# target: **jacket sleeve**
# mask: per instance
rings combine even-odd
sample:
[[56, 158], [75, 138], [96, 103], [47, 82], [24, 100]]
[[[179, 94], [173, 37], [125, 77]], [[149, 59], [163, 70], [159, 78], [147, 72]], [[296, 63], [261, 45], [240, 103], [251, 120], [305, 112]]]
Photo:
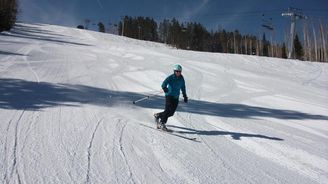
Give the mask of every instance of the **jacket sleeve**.
[[163, 88], [167, 87], [168, 84], [170, 80], [170, 76], [168, 76], [163, 82], [161, 86], [162, 88], [163, 90]]
[[183, 79], [183, 83], [181, 89], [183, 96], [183, 97], [187, 97], [186, 90], [184, 77]]

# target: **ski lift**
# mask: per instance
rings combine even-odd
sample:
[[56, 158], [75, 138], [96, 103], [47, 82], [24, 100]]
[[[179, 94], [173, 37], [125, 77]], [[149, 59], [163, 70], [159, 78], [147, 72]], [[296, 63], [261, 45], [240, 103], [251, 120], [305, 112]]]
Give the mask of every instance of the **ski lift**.
[[275, 30], [274, 29], [272, 23], [272, 18], [268, 19], [270, 20], [264, 18], [264, 14], [262, 14], [262, 22], [263, 22], [261, 26], [271, 31]]
[[262, 27], [266, 28], [271, 31], [273, 31], [275, 29], [271, 26], [273, 25], [268, 25], [262, 24]]

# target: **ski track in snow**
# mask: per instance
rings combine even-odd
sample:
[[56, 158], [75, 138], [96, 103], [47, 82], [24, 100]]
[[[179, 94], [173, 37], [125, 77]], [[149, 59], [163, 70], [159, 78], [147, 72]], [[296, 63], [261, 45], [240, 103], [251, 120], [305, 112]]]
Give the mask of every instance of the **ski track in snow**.
[[94, 139], [94, 138], [99, 126], [103, 119], [102, 119], [98, 120], [98, 121], [94, 130], [92, 134], [91, 141], [90, 139], [89, 146], [87, 151], [88, 155], [87, 153], [88, 157], [88, 163], [87, 172], [86, 179], [86, 183], [89, 183], [90, 181], [90, 173], [91, 157], [92, 146]]
[[[129, 164], [127, 156], [124, 150], [123, 141], [123, 134], [125, 129], [127, 125], [127, 122], [122, 121], [122, 119], [120, 118], [118, 118], [115, 124], [117, 125], [115, 127], [116, 131], [116, 135], [114, 139], [113, 140], [113, 144], [117, 146], [113, 147], [112, 154], [112, 160], [114, 164], [114, 168], [119, 167], [121, 166], [117, 165], [115, 167], [115, 164], [124, 163], [124, 167], [125, 173], [122, 171], [124, 173], [120, 173], [120, 174], [115, 170], [116, 183], [128, 183], [129, 181], [133, 183], [139, 183], [141, 182], [136, 182], [135, 175], [134, 177], [133, 172]], [[120, 156], [120, 159], [122, 159], [122, 162], [117, 163], [116, 161], [120, 160], [117, 158], [116, 157], [116, 153], [118, 152]]]
[[[4, 160], [3, 164], [5, 167], [6, 168], [8, 167], [7, 164], [8, 161], [7, 160], [8, 157], [7, 156], [8, 152], [7, 154], [8, 150], [7, 151], [8, 147], [7, 149], [8, 141], [8, 137], [10, 136], [9, 134], [9, 130], [17, 112], [15, 112], [13, 116], [9, 121], [8, 125], [6, 129], [6, 139], [4, 143], [5, 144], [4, 147]], [[5, 182], [9, 183], [7, 173], [7, 169], [4, 173], [3, 181], [7, 181]]]
[[[24, 114], [25, 110], [23, 110], [19, 116], [18, 120], [16, 122], [14, 129], [14, 144], [12, 150], [12, 164], [10, 164], [9, 168], [11, 168], [10, 171], [9, 176], [10, 174], [9, 179], [7, 173], [4, 178], [4, 179], [7, 183], [11, 183], [9, 182], [17, 179], [18, 184], [19, 183], [21, 183], [21, 180], [20, 175], [18, 169], [18, 155], [17, 151], [18, 143], [18, 126], [21, 122], [22, 117]], [[10, 120], [10, 124], [9, 127], [11, 125], [11, 121]], [[15, 174], [16, 176], [13, 175]], [[17, 178], [14, 178], [15, 177]]]
[[[327, 64], [304, 62], [263, 57], [199, 52], [178, 50], [162, 44], [142, 41], [89, 31], [42, 24], [18, 24], [13, 32], [0, 33], [0, 51], [13, 54], [0, 54], [0, 119], [4, 121], [0, 125], [0, 161], [0, 182], [5, 183], [214, 183], [314, 183], [323, 184], [328, 182], [328, 159], [327, 154], [328, 125], [328, 75]], [[197, 137], [198, 142], [183, 139], [146, 128], [139, 125], [154, 126], [151, 113], [163, 111], [163, 93], [133, 105], [132, 101], [158, 92], [165, 77], [172, 73], [171, 68], [174, 63], [182, 64], [189, 100], [187, 104], [180, 102], [176, 114], [168, 120], [168, 125], [184, 137]], [[23, 99], [22, 103], [15, 99]]]
[[[214, 145], [213, 143], [209, 143], [211, 142], [204, 137], [206, 136], [202, 136], [201, 135], [197, 136], [199, 137], [201, 141], [207, 148], [215, 157], [215, 158], [219, 159], [222, 167], [228, 172], [232, 172], [236, 174], [238, 173], [238, 179], [244, 182], [250, 183], [254, 183], [254, 182], [250, 180], [239, 171], [235, 169], [229, 164], [224, 161], [221, 157], [220, 153], [217, 151], [215, 149], [211, 144]], [[190, 123], [195, 120], [190, 113], [187, 117], [184, 117], [180, 115], [177, 115], [180, 122], [186, 126], [184, 127], [190, 127], [193, 129], [197, 129]]]

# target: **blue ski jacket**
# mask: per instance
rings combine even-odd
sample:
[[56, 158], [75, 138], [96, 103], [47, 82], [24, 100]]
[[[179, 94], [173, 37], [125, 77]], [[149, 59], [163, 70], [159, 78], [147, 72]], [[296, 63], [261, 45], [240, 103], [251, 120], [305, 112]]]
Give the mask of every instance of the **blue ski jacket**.
[[164, 96], [172, 96], [177, 99], [178, 99], [180, 94], [180, 89], [182, 92], [184, 97], [187, 97], [186, 92], [185, 81], [182, 75], [178, 77], [174, 74], [173, 74], [169, 76], [163, 81], [161, 88], [162, 86], [162, 89], [166, 87], [168, 88], [168, 92], [164, 94], [166, 95]]

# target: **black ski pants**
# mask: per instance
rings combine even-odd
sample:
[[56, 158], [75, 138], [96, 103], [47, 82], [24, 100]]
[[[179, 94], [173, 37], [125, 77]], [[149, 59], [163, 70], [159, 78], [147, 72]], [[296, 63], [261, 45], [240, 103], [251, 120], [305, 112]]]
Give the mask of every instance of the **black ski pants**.
[[166, 96], [165, 99], [166, 97], [165, 110], [163, 112], [159, 113], [159, 118], [161, 119], [161, 123], [165, 124], [167, 121], [169, 117], [173, 116], [177, 108], [179, 101], [179, 99], [177, 98], [172, 97], [174, 96]]

